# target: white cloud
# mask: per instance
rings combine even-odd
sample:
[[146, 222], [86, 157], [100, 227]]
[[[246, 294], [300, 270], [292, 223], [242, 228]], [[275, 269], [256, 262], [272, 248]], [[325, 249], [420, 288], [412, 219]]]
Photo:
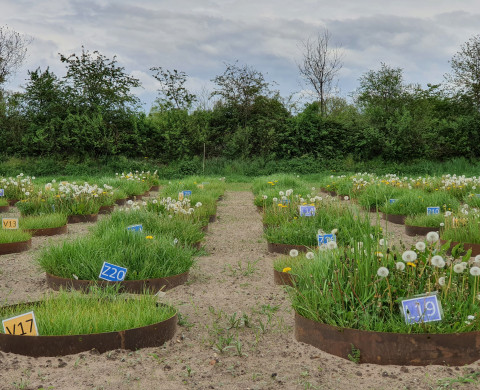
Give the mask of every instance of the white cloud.
[[264, 73], [268, 81], [277, 81], [280, 92], [285, 96], [300, 89], [297, 65], [302, 55], [298, 43], [326, 27], [331, 32], [333, 41], [340, 43], [346, 52], [339, 86], [346, 95], [358, 86], [358, 78], [370, 69], [378, 69], [380, 62], [403, 68], [408, 82], [431, 83], [441, 82], [443, 74], [449, 71], [448, 61], [462, 43], [478, 32], [480, 6], [477, 0], [452, 1], [448, 0], [406, 0], [399, 2], [345, 0], [340, 4], [322, 0], [299, 0], [295, 2], [284, 0], [253, 1], [249, 0], [178, 0], [174, 2], [162, 2], [155, 0], [139, 0], [135, 2], [123, 0], [45, 0], [40, 2], [31, 0], [1, 0], [0, 24], [35, 38], [29, 48], [29, 59], [8, 87], [15, 88], [24, 83], [28, 70], [48, 66], [58, 75], [64, 75], [64, 66], [60, 63], [58, 53], [67, 54], [80, 51], [83, 44], [89, 51], [98, 50], [111, 59], [116, 54], [118, 63], [129, 73], [139, 78], [145, 87], [135, 92], [149, 105], [156, 95], [156, 82], [150, 75], [149, 68], [155, 66], [185, 71], [191, 78], [188, 85], [194, 90], [211, 84], [211, 80], [225, 69], [224, 62], [231, 63], [238, 59], [240, 64], [247, 64]]

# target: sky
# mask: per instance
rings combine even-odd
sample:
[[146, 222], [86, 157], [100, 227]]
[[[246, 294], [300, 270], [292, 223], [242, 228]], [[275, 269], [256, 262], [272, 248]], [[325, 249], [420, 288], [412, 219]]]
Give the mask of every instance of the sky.
[[310, 88], [300, 77], [298, 66], [302, 59], [302, 41], [313, 38], [327, 29], [331, 36], [330, 47], [339, 47], [343, 52], [343, 66], [338, 75], [338, 95], [348, 97], [359, 87], [359, 78], [370, 70], [379, 70], [381, 63], [397, 68], [403, 68], [405, 82], [423, 85], [441, 83], [450, 69], [449, 60], [469, 38], [480, 33], [480, 0], [340, 0], [336, 1], [312, 0], [138, 0], [134, 1], [114, 0], [0, 0], [0, 24], [32, 38], [24, 64], [8, 82], [7, 89], [21, 91], [26, 82], [29, 70], [50, 68], [59, 78], [65, 75], [65, 66], [60, 61], [59, 53], [66, 55], [81, 52], [82, 45], [91, 52], [97, 50], [110, 59], [114, 56], [125, 71], [141, 81], [143, 87], [133, 91], [143, 103], [144, 111], [149, 112], [160, 84], [152, 77], [151, 67], [183, 71], [189, 76], [187, 86], [191, 92], [205, 94], [214, 89], [213, 79], [224, 72], [227, 64], [247, 65], [263, 73], [267, 81], [276, 83], [274, 87], [283, 97], [304, 95]]

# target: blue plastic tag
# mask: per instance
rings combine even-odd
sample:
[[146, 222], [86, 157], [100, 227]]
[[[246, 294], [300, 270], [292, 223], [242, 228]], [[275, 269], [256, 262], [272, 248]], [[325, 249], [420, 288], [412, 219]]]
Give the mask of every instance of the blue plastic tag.
[[427, 207], [427, 215], [435, 215], [440, 213], [440, 207]]
[[436, 295], [425, 295], [410, 299], [402, 300], [401, 303], [401, 310], [407, 324], [432, 322], [434, 321], [442, 321], [442, 309]]
[[326, 234], [320, 235], [320, 234], [317, 236], [318, 240], [318, 245], [326, 244], [330, 241], [332, 241], [336, 242], [336, 235], [334, 234]]
[[190, 196], [192, 195], [192, 191], [190, 190], [184, 190], [183, 192], [182, 190], [184, 197]]
[[126, 227], [127, 231], [143, 232], [143, 225], [141, 224], [135, 224], [137, 225], [131, 225]]
[[392, 204], [396, 202], [398, 200], [396, 199], [392, 199], [394, 198], [390, 199], [389, 198], [389, 203]]
[[0, 197], [3, 197], [4, 195], [4, 189], [0, 189]]
[[99, 279], [101, 279], [109, 281], [123, 281], [125, 278], [127, 270], [127, 268], [122, 267], [105, 262], [104, 262], [101, 270], [99, 275]]
[[302, 205], [300, 206], [299, 207], [299, 212], [300, 216], [310, 217], [311, 216], [315, 216], [315, 210], [316, 212], [315, 206], [307, 205]]

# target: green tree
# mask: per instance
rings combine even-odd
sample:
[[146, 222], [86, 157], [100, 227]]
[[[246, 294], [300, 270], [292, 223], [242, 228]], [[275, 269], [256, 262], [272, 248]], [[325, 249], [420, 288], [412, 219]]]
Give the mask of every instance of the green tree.
[[215, 77], [212, 81], [217, 85], [211, 96], [220, 96], [220, 101], [217, 105], [223, 106], [229, 111], [228, 115], [237, 120], [239, 125], [246, 126], [247, 122], [252, 111], [252, 107], [255, 100], [258, 96], [268, 96], [272, 93], [269, 88], [270, 84], [266, 82], [263, 74], [248, 65], [238, 66], [237, 61], [233, 64], [226, 64], [226, 68], [223, 74]]
[[67, 72], [65, 79], [79, 107], [85, 110], [94, 112], [99, 109], [104, 112], [109, 113], [113, 113], [119, 110], [127, 110], [131, 108], [138, 108], [139, 100], [130, 90], [141, 85], [139, 80], [127, 74], [124, 69], [117, 64], [116, 56], [111, 60], [97, 51], [91, 53], [83, 47], [81, 55], [72, 54], [68, 56], [59, 53], [61, 62], [66, 64]]
[[480, 109], [480, 34], [472, 37], [460, 47], [460, 49], [452, 58], [450, 62], [453, 73], [452, 75], [446, 75], [447, 80], [462, 93], [471, 98], [473, 103], [477, 109]]
[[159, 91], [160, 95], [156, 100], [157, 105], [166, 109], [175, 108], [173, 109], [189, 110], [194, 102], [197, 100], [195, 95], [190, 93], [184, 85], [187, 81], [187, 76], [185, 72], [181, 71], [180, 72], [175, 69], [173, 71], [165, 70], [161, 67], [153, 67], [149, 69], [157, 73], [152, 76], [160, 83], [160, 87]]

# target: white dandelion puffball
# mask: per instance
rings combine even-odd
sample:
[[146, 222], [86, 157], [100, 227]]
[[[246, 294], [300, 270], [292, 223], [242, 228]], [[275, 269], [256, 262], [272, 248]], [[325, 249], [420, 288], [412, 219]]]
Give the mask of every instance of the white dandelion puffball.
[[279, 195], [282, 196], [286, 195], [285, 194], [283, 191], [279, 191]]
[[443, 268], [445, 266], [445, 262], [443, 258], [439, 255], [436, 255], [432, 257], [431, 262], [432, 265], [439, 268]]
[[336, 228], [332, 230], [331, 233], [332, 234], [337, 234], [338, 230], [338, 228], [337, 230]]
[[473, 315], [469, 315], [468, 314], [467, 319], [471, 321], [475, 319], [475, 316]]
[[417, 255], [415, 252], [411, 250], [406, 250], [402, 255], [402, 260], [406, 262], [412, 262], [416, 260], [417, 259]]
[[480, 263], [480, 255], [476, 255], [478, 256], [475, 256], [474, 261], [475, 262], [476, 262]]
[[427, 233], [426, 238], [426, 240], [430, 243], [434, 243], [438, 241], [439, 240], [439, 236], [437, 232], [432, 231], [432, 232]]
[[397, 262], [396, 265], [396, 269], [400, 271], [404, 271], [405, 268], [405, 266], [406, 268], [405, 263], [401, 262]]
[[127, 203], [128, 205], [132, 205], [133, 204], [133, 200], [128, 200]]
[[334, 241], [329, 241], [326, 245], [328, 249], [332, 250], [337, 248], [338, 247], [336, 242]]
[[476, 266], [474, 266], [470, 268], [470, 274], [473, 276], [480, 276], [480, 268]]
[[322, 244], [319, 246], [319, 250], [322, 251], [326, 251], [328, 249], [326, 244]]
[[289, 255], [292, 257], [297, 257], [298, 255], [298, 250], [294, 249], [292, 249], [291, 251], [290, 249]]
[[383, 238], [382, 237], [379, 241], [379, 245], [381, 246], [385, 246], [387, 245], [387, 241]]
[[438, 279], [438, 283], [440, 286], [444, 286], [446, 283], [446, 279], [445, 277], [441, 277]]
[[314, 256], [315, 256], [313, 252], [307, 252], [306, 254], [306, 258], [310, 260], [314, 258]]
[[426, 247], [426, 244], [422, 241], [415, 243], [415, 245], [416, 249], [422, 252], [424, 252]]
[[349, 196], [345, 196], [344, 199], [346, 201], [350, 200], [349, 199]]
[[389, 273], [389, 270], [385, 267], [381, 267], [377, 270], [377, 274], [378, 276], [384, 278], [382, 277], [387, 277]]
[[265, 200], [269, 197], [266, 195], [264, 195], [262, 196], [263, 200]]
[[285, 194], [287, 197], [291, 195], [293, 193], [293, 189], [290, 189], [286, 191]]
[[275, 203], [279, 200], [277, 199], [279, 198], [275, 197], [271, 199], [273, 200], [272, 201]]
[[452, 214], [452, 212], [450, 211], [445, 211], [444, 216], [447, 217], [451, 216]]
[[464, 265], [463, 267], [462, 263], [458, 263], [454, 265], [453, 269], [455, 273], [462, 273], [464, 270]]

